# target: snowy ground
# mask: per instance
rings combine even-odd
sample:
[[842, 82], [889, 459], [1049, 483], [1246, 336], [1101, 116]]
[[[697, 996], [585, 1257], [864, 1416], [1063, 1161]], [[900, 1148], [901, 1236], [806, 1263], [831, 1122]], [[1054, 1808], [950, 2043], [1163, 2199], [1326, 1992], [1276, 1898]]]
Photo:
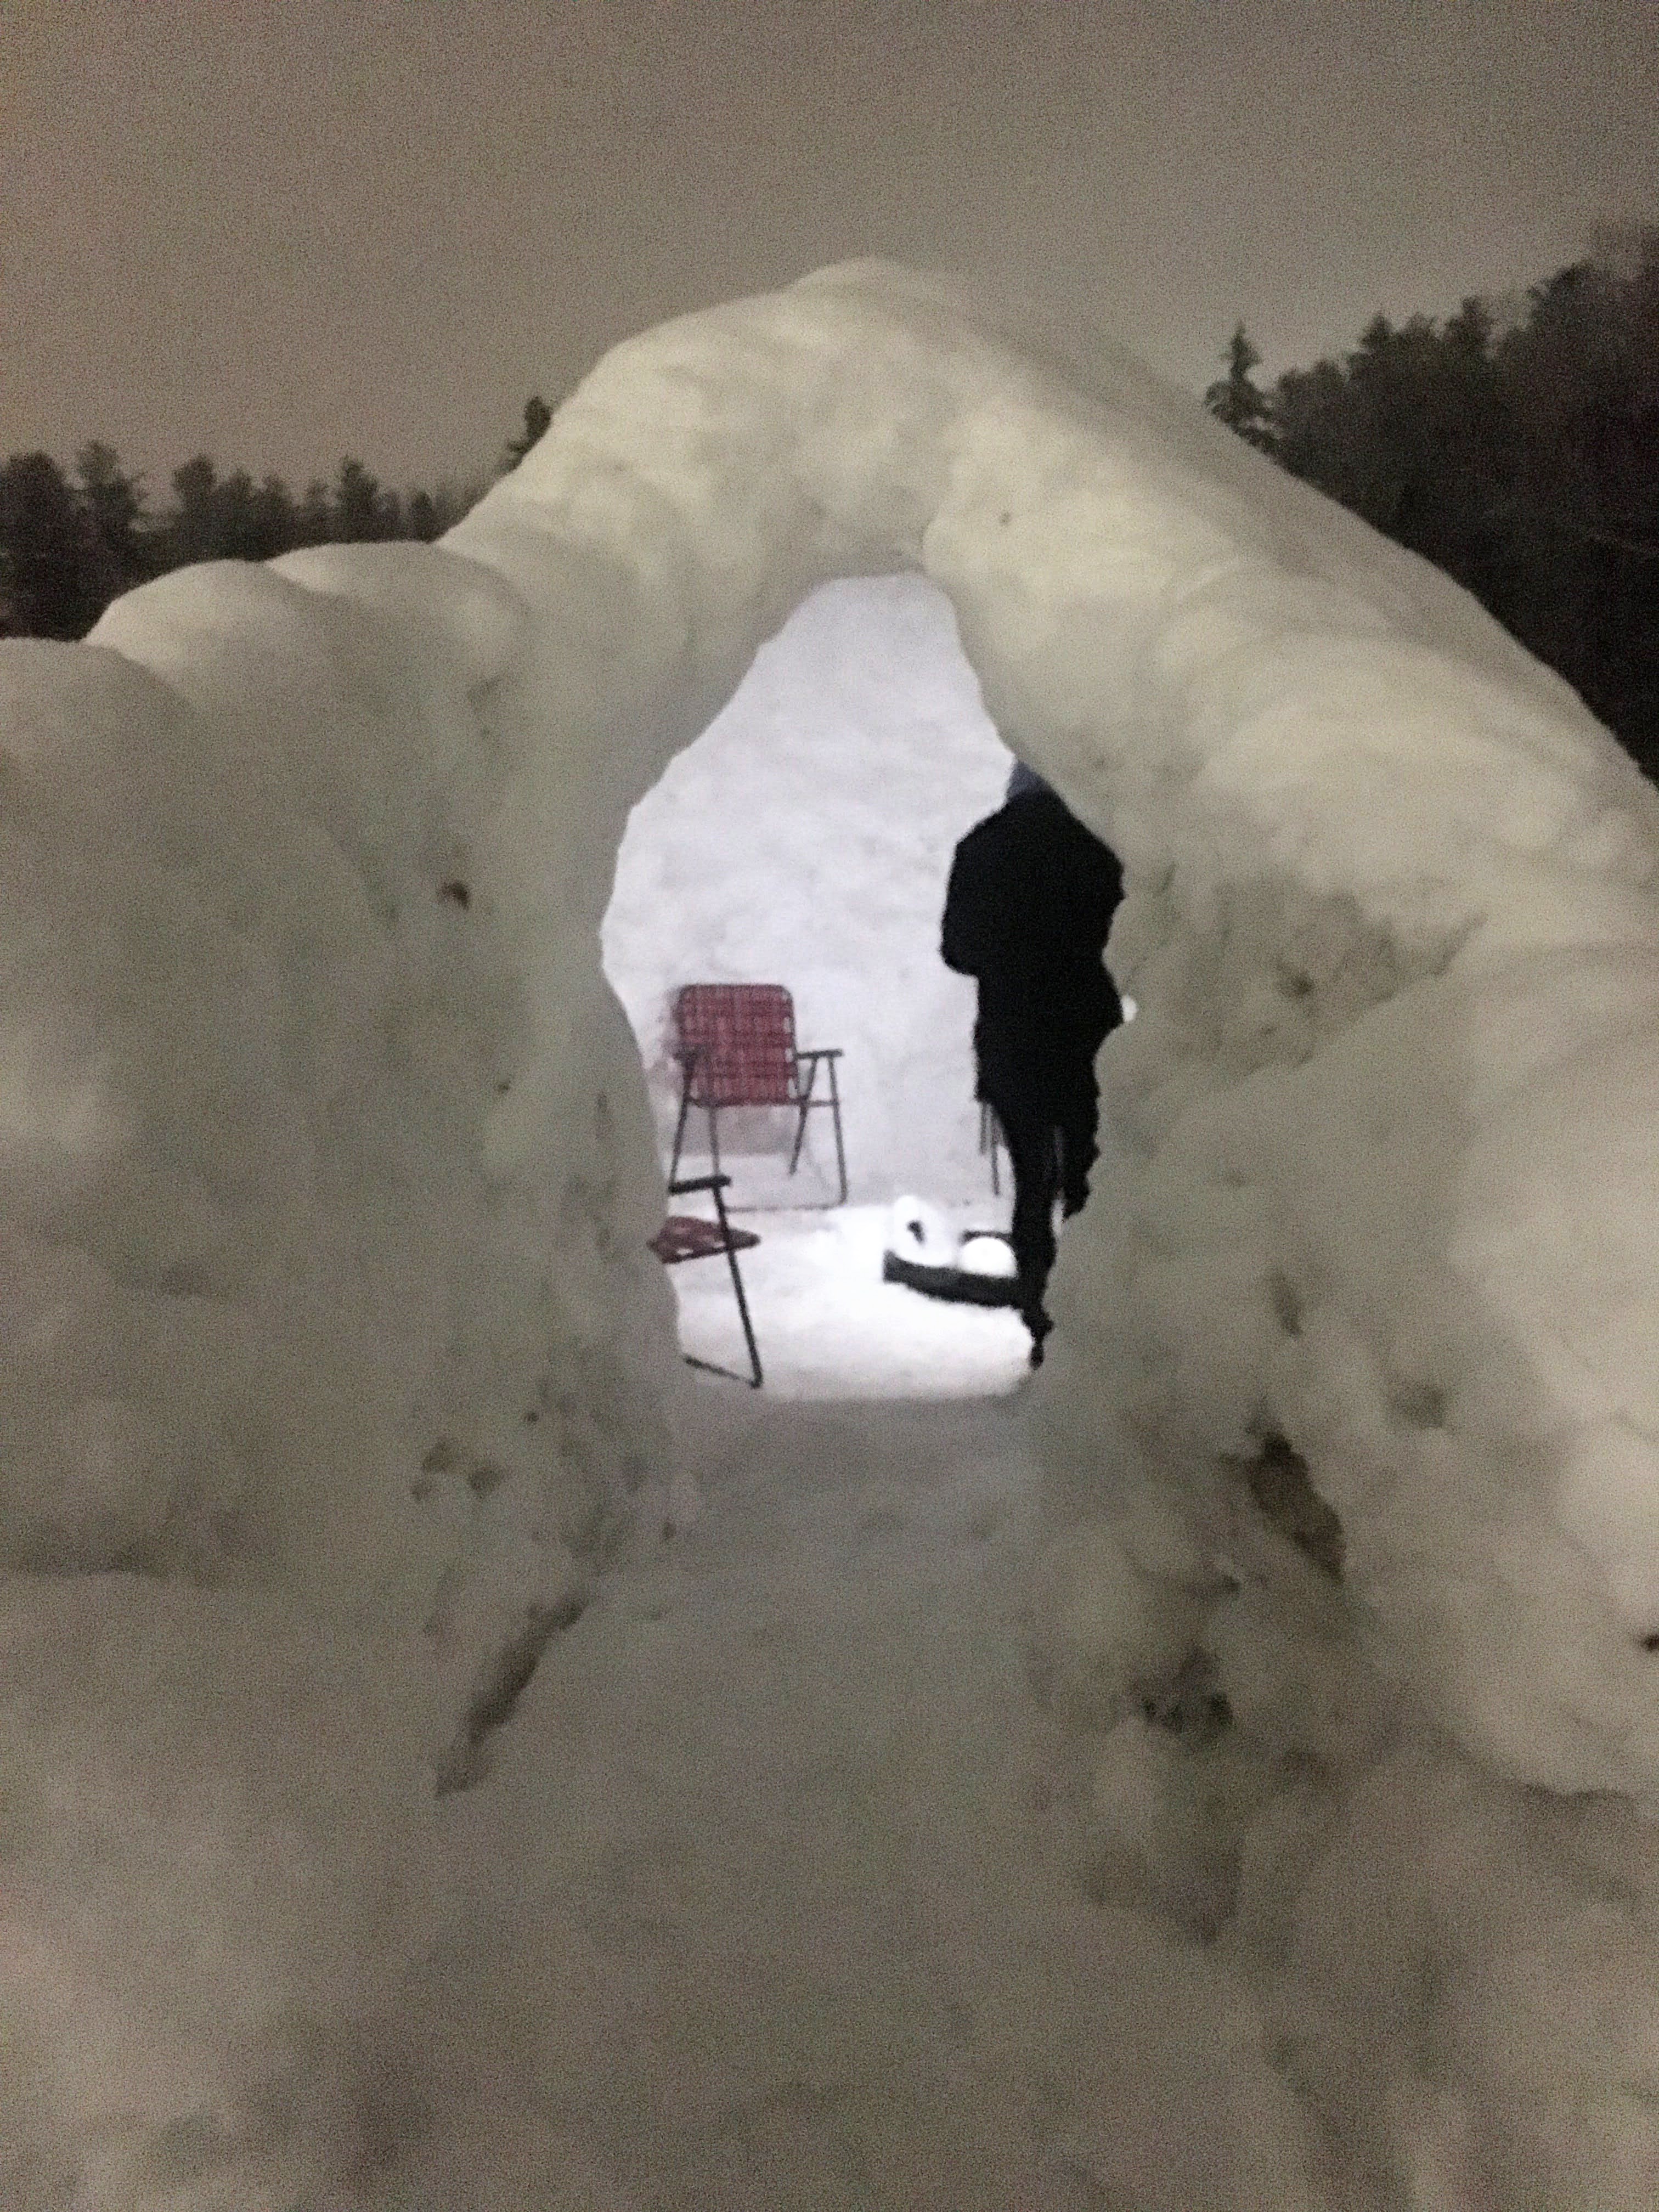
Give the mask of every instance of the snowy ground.
[[[767, 1393], [776, 1398], [820, 1400], [971, 1397], [1006, 1392], [1026, 1373], [1029, 1336], [1011, 1310], [942, 1302], [880, 1278], [890, 1209], [882, 1205], [820, 1211], [738, 1211], [734, 1225], [759, 1233], [761, 1244], [741, 1254], [739, 1262], [762, 1357]], [[678, 1301], [681, 1341], [684, 1351], [740, 1376], [748, 1374], [747, 1358], [727, 1265], [717, 1259], [680, 1264], [670, 1272]], [[959, 1228], [1006, 1227], [1006, 1196], [941, 1210]], [[708, 1212], [707, 1200], [693, 1199], [676, 1204]]]
[[482, 1788], [448, 1802], [448, 1844], [469, 1897], [416, 2016], [449, 2023], [431, 2057], [447, 2109], [419, 2179], [404, 2166], [389, 2205], [475, 2204], [717, 2212], [1049, 2212], [1132, 2203], [1144, 2212], [1292, 2201], [1235, 2185], [1239, 2143], [1264, 2130], [1275, 2093], [1228, 2040], [1224, 1980], [1202, 1954], [1137, 1917], [1091, 1907], [1046, 1844], [1049, 1752], [1024, 1682], [1020, 1620], [1030, 1519], [1020, 1401], [878, 1407], [781, 1407], [711, 1381], [693, 1394], [709, 1509], [697, 1524], [605, 1581], [591, 1609], [545, 1659]]

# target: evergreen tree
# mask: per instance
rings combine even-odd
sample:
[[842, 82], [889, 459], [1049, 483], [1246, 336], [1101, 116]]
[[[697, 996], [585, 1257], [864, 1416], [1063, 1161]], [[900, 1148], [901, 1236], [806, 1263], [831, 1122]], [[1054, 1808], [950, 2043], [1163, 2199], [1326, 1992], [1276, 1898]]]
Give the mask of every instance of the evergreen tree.
[[206, 454], [198, 454], [173, 471], [172, 480], [175, 505], [168, 525], [167, 567], [173, 568], [213, 559], [219, 556], [219, 517], [216, 500], [218, 485], [216, 465]]
[[258, 549], [252, 557], [269, 559], [290, 550], [298, 543], [298, 520], [294, 499], [284, 480], [273, 474], [265, 476], [252, 501], [251, 527]]
[[350, 544], [375, 540], [396, 535], [398, 517], [390, 508], [376, 478], [360, 460], [349, 457], [342, 459], [336, 477], [331, 504], [331, 534], [337, 541]]
[[1578, 691], [1649, 772], [1659, 778], [1659, 230], [1623, 243], [1615, 260], [1577, 263], [1534, 289], [1520, 317], [1499, 337], [1492, 308], [1472, 298], [1441, 326], [1419, 315], [1398, 327], [1376, 316], [1341, 363], [1328, 360], [1280, 377], [1270, 400], [1279, 462], [1446, 570]]
[[313, 480], [307, 486], [295, 512], [294, 544], [297, 546], [311, 546], [333, 542], [335, 533], [328, 485], [320, 480]]
[[12, 456], [0, 469], [0, 634], [74, 640], [84, 635], [102, 609], [100, 549], [85, 507], [77, 500], [57, 461], [40, 452]]
[[1228, 368], [1225, 377], [1210, 385], [1204, 394], [1204, 405], [1216, 417], [1258, 449], [1271, 453], [1274, 443], [1271, 401], [1254, 380], [1253, 371], [1260, 365], [1261, 355], [1249, 338], [1243, 323], [1238, 323], [1223, 357]]
[[101, 441], [91, 441], [79, 450], [76, 462], [81, 501], [89, 522], [99, 567], [98, 592], [102, 605], [136, 585], [149, 572], [149, 550], [143, 529], [143, 495], [140, 480], [124, 472], [115, 450]]
[[506, 445], [499, 473], [507, 474], [515, 469], [546, 432], [552, 420], [552, 410], [540, 395], [533, 395], [526, 401], [523, 412], [523, 426], [520, 433]]

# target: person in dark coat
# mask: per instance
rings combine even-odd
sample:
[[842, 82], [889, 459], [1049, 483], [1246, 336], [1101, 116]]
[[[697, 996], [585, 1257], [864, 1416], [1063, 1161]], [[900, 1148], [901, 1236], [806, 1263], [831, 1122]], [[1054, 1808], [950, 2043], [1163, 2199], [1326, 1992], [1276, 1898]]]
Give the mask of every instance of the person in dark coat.
[[954, 852], [943, 920], [942, 953], [947, 966], [978, 980], [978, 1012], [974, 1033], [978, 1073], [977, 1096], [994, 1111], [1007, 1145], [1015, 1182], [1012, 1237], [1018, 1272], [1021, 1312], [1032, 1337], [1031, 1364], [1040, 1364], [1050, 1322], [1042, 1300], [1055, 1253], [1054, 1206], [1058, 1194], [1067, 1218], [1083, 1206], [1096, 1153], [1098, 1102], [1093, 1061], [1105, 1036], [1122, 1020], [1122, 1005], [1103, 958], [1111, 918], [1122, 896], [1122, 868], [1115, 855], [1075, 818], [1054, 791], [1023, 763], [1015, 768], [1003, 807], [968, 831]]

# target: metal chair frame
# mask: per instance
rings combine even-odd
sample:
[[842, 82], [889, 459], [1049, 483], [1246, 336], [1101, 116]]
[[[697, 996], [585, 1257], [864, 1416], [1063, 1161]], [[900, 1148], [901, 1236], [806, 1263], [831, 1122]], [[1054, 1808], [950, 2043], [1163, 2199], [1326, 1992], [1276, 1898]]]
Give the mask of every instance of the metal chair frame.
[[[847, 1204], [848, 1187], [836, 1063], [843, 1054], [842, 1048], [799, 1048], [793, 1042], [793, 999], [784, 987], [774, 985], [689, 986], [675, 994], [674, 1016], [677, 1042], [673, 1055], [682, 1070], [682, 1089], [669, 1171], [672, 1184], [681, 1156], [688, 1116], [694, 1105], [702, 1109], [708, 1116], [711, 1165], [717, 1175], [721, 1173], [717, 1119], [720, 1107], [783, 1106], [799, 1115], [787, 1171], [793, 1176], [797, 1171], [810, 1111], [827, 1109], [832, 1115], [838, 1175], [839, 1204]], [[713, 990], [738, 994], [750, 993], [780, 1000], [787, 1028], [788, 1066], [784, 1088], [754, 1088], [746, 1092], [740, 1075], [732, 1062], [719, 1060], [707, 1047], [686, 1043], [684, 1034], [688, 994]], [[827, 1093], [817, 1092], [819, 1066], [827, 1071]]]
[[[700, 1258], [720, 1256], [722, 1251], [727, 1261], [750, 1361], [750, 1387], [759, 1390], [763, 1380], [761, 1359], [737, 1257], [738, 1249], [752, 1248], [762, 1241], [754, 1231], [734, 1228], [726, 1209], [723, 1194], [732, 1178], [718, 1172], [708, 1176], [668, 1181], [668, 1193], [673, 1197], [706, 1191], [713, 1195], [716, 1218], [713, 1224], [696, 1216], [670, 1216], [650, 1242], [651, 1249], [665, 1267]], [[688, 1364], [708, 1371], [724, 1374], [729, 1371], [690, 1354], [683, 1354]], [[718, 1228], [718, 1239], [710, 1239], [705, 1232]]]

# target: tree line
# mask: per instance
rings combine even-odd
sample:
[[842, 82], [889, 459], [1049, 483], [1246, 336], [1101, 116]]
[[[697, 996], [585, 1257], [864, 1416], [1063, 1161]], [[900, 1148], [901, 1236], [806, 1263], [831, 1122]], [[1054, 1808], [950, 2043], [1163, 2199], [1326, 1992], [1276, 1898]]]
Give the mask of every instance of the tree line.
[[[1352, 351], [1259, 383], [1260, 355], [1241, 322], [1224, 354], [1225, 373], [1204, 395], [1209, 410], [1263, 453], [1446, 571], [1581, 695], [1650, 775], [1659, 781], [1659, 228], [1628, 234], [1537, 284], [1517, 303], [1469, 297], [1450, 318], [1373, 319]], [[222, 557], [262, 560], [302, 544], [393, 538], [434, 538], [460, 517], [482, 489], [389, 492], [354, 459], [296, 498], [278, 477], [222, 476], [204, 454], [173, 471], [171, 503], [150, 514], [142, 487], [106, 444], [84, 446], [67, 473], [45, 453], [15, 454], [0, 469], [0, 634], [82, 636], [112, 597], [184, 562]], [[551, 410], [533, 397], [500, 465], [513, 467], [546, 428]]]
[[1650, 777], [1659, 780], [1659, 228], [1620, 238], [1504, 304], [1472, 296], [1443, 321], [1417, 315], [1399, 326], [1376, 316], [1346, 356], [1287, 372], [1266, 389], [1255, 378], [1261, 357], [1241, 323], [1224, 356], [1225, 373], [1204, 395], [1209, 410], [1267, 456], [1447, 572], [1538, 657], [1565, 678]]
[[[170, 501], [152, 512], [140, 476], [125, 470], [114, 448], [95, 440], [81, 447], [70, 471], [44, 451], [12, 454], [0, 468], [0, 635], [74, 639], [84, 636], [112, 599], [138, 584], [184, 565], [222, 558], [262, 561], [306, 545], [397, 539], [432, 541], [459, 520], [482, 494], [482, 484], [398, 492], [384, 487], [358, 459], [343, 458], [331, 481], [316, 480], [297, 497], [280, 476], [268, 475], [257, 484], [246, 469], [222, 475], [209, 455], [198, 454], [172, 472]], [[547, 428], [552, 411], [538, 395], [526, 403], [522, 430], [505, 447], [497, 473], [514, 468]]]

